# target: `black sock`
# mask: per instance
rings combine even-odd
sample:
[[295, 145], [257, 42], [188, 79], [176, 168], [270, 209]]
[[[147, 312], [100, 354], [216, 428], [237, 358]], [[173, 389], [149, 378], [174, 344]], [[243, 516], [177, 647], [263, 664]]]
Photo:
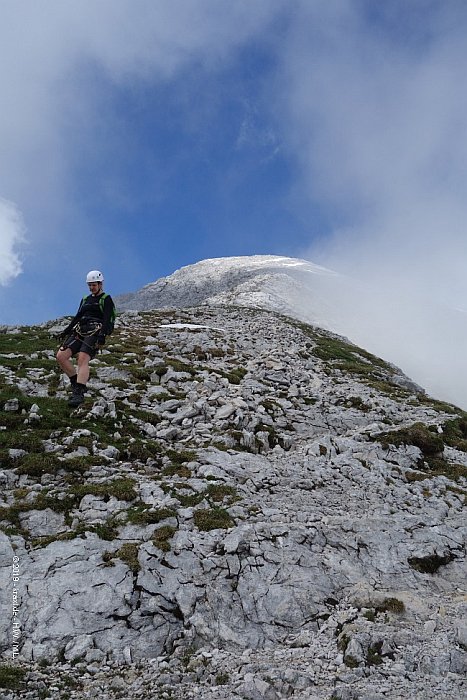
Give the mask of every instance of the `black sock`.
[[70, 382], [72, 386], [76, 384], [77, 382], [77, 374], [74, 375], [69, 377]]

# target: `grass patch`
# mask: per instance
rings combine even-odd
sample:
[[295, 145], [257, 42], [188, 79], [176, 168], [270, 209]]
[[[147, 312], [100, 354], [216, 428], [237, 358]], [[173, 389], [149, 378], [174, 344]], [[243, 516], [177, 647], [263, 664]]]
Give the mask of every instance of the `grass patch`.
[[153, 368], [147, 368], [136, 365], [127, 368], [127, 370], [137, 382], [146, 384], [150, 382], [151, 375], [153, 374]]
[[191, 471], [186, 465], [186, 463], [196, 461], [197, 457], [196, 451], [188, 450], [181, 451], [169, 450], [165, 453], [171, 461], [171, 464], [165, 467], [162, 472], [164, 475], [171, 476], [177, 475], [181, 477], [190, 478], [192, 475]]
[[45, 474], [56, 474], [59, 470], [76, 471], [82, 473], [86, 471], [100, 459], [94, 456], [86, 456], [78, 457], [66, 460], [60, 459], [53, 453], [40, 453], [38, 454], [28, 454], [14, 461], [13, 467], [17, 464], [17, 473], [21, 475], [27, 475], [31, 477], [39, 478]]
[[322, 331], [318, 331], [304, 323], [294, 321], [293, 325], [301, 329], [303, 333], [313, 341], [313, 345], [310, 349], [313, 355], [324, 362], [328, 372], [336, 369], [353, 375], [359, 380], [385, 394], [395, 398], [407, 397], [409, 392], [393, 383], [394, 369], [390, 364], [365, 350], [342, 339]]
[[377, 612], [390, 612], [396, 614], [401, 614], [405, 612], [405, 607], [404, 602], [394, 597], [386, 598], [379, 604], [375, 608]]
[[163, 508], [153, 511], [149, 510], [149, 506], [143, 504], [133, 506], [127, 512], [127, 522], [135, 525], [144, 526], [152, 524], [157, 524], [162, 521], [176, 516], [177, 514], [175, 510], [171, 508]]
[[219, 507], [215, 507], [210, 509], [201, 509], [194, 512], [194, 522], [200, 531], [208, 531], [216, 529], [227, 529], [234, 526], [235, 523], [229, 514], [225, 509]]
[[240, 499], [235, 488], [224, 484], [210, 484], [207, 489], [206, 494], [209, 500], [213, 501], [216, 503], [226, 502], [229, 506]]
[[432, 477], [439, 476], [444, 476], [455, 481], [459, 481], [461, 478], [467, 479], [467, 467], [462, 464], [448, 462], [448, 461], [442, 458], [429, 458], [427, 461], [428, 469], [427, 474]]
[[366, 661], [367, 666], [371, 666], [380, 665], [383, 663], [382, 649], [383, 645], [383, 641], [378, 641], [368, 647]]
[[120, 451], [120, 453], [133, 462], [137, 460], [144, 462], [148, 459], [153, 459], [160, 456], [161, 450], [157, 443], [153, 441], [148, 442], [137, 439], [133, 442], [129, 442], [119, 441], [116, 446]]
[[24, 680], [26, 673], [26, 671], [20, 667], [8, 664], [0, 664], [0, 687], [3, 688], [13, 690], [17, 690], [22, 688], [24, 684]]
[[197, 457], [197, 453], [192, 450], [185, 450], [179, 451], [170, 449], [165, 453], [169, 458], [173, 464], [183, 464], [192, 461], [196, 461]]
[[218, 686], [226, 685], [229, 683], [230, 677], [228, 673], [224, 672], [216, 675], [215, 681], [215, 685]]
[[137, 498], [137, 494], [134, 488], [136, 482], [129, 478], [119, 478], [107, 483], [91, 484], [85, 484], [72, 487], [72, 493], [76, 495], [80, 499], [86, 495], [93, 495], [108, 500], [112, 497], [122, 501], [132, 501]]
[[348, 408], [354, 408], [364, 413], [371, 411], [371, 406], [365, 403], [361, 397], [357, 396], [352, 396], [345, 400], [344, 401], [344, 406]]
[[122, 560], [130, 569], [133, 573], [137, 573], [141, 569], [138, 559], [139, 544], [135, 543], [126, 543], [115, 552], [113, 556], [114, 558], [116, 557]]
[[245, 376], [247, 374], [247, 370], [243, 368], [238, 367], [233, 369], [230, 371], [224, 371], [217, 368], [210, 370], [213, 372], [220, 375], [228, 380], [230, 384], [239, 385], [241, 381]]
[[266, 425], [262, 423], [258, 423], [253, 430], [255, 435], [260, 432], [266, 432], [268, 436], [268, 443], [270, 448], [273, 448], [277, 445], [284, 446], [284, 443], [282, 439], [277, 433], [273, 426]]
[[[180, 373], [186, 373], [194, 377], [197, 373], [197, 369], [190, 364], [188, 364], [180, 360], [175, 358], [167, 357], [166, 362], [175, 372]], [[156, 367], [155, 372], [159, 374]]]
[[444, 445], [443, 438], [423, 423], [416, 423], [411, 426], [398, 430], [385, 433], [381, 433], [373, 437], [372, 439], [381, 443], [384, 449], [387, 449], [389, 445], [393, 445], [397, 447], [404, 445], [413, 445], [419, 448], [425, 457], [433, 457], [442, 453], [444, 449]]
[[402, 445], [414, 445], [421, 450], [423, 458], [417, 466], [419, 471], [407, 472], [406, 477], [409, 482], [421, 480], [430, 477], [443, 476], [456, 481], [462, 478], [467, 478], [467, 467], [462, 464], [448, 462], [442, 455], [446, 443], [463, 451], [461, 447], [467, 447], [463, 433], [467, 428], [467, 423], [464, 419], [447, 422], [447, 433], [438, 434], [435, 427], [429, 427], [420, 422], [406, 428], [376, 435], [372, 439], [381, 443], [386, 450], [390, 444], [398, 447]]
[[462, 416], [445, 422], [443, 426], [443, 438], [445, 443], [449, 446], [463, 452], [467, 452], [467, 413]]
[[439, 555], [436, 553], [422, 557], [412, 557], [408, 559], [409, 565], [418, 572], [429, 574], [433, 574], [437, 572], [440, 567], [448, 564], [455, 558], [453, 554], [449, 552], [449, 553], [443, 556]]
[[166, 552], [171, 550], [170, 541], [176, 532], [176, 528], [172, 526], [167, 525], [156, 529], [153, 533], [152, 541], [155, 546], [162, 551]]

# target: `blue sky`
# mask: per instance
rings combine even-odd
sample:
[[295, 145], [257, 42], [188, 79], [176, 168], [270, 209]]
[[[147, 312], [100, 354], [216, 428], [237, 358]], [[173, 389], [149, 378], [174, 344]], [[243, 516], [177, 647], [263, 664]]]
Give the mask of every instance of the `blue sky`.
[[464, 87], [467, 58], [467, 4], [462, 0], [115, 0], [55, 0], [12, 2], [0, 0], [0, 91], [0, 323], [35, 323], [73, 312], [85, 288], [83, 282], [88, 269], [104, 270], [107, 290], [114, 294], [132, 291], [182, 266], [210, 257], [264, 253], [304, 257], [367, 281], [382, 290], [381, 305], [397, 290], [392, 306], [414, 300], [413, 315], [424, 330], [434, 323], [428, 311], [433, 303], [467, 310], [467, 196], [467, 94]]
[[[43, 321], [71, 311], [80, 297], [84, 275], [89, 268], [103, 268], [109, 290], [115, 294], [133, 290], [184, 265], [208, 257], [261, 253], [303, 255], [344, 225], [352, 225], [359, 206], [348, 206], [348, 183], [339, 202], [339, 183], [329, 182], [328, 166], [337, 167], [349, 156], [328, 144], [336, 127], [320, 123], [336, 116], [347, 53], [357, 48], [355, 72], [366, 51], [371, 62], [391, 51], [405, 53], [406, 32], [399, 28], [401, 11], [417, 27], [416, 40], [426, 42], [421, 6], [427, 3], [412, 2], [413, 13], [407, 13], [406, 3], [388, 2], [384, 16], [375, 12], [375, 4], [357, 1], [246, 0], [157, 0], [95, 0], [76, 3], [47, 0], [43, 2], [2, 3], [0, 82], [5, 110], [0, 120], [0, 143], [3, 156], [0, 168], [0, 323]], [[368, 68], [365, 64], [350, 80], [365, 93]], [[330, 86], [320, 86], [318, 67], [329, 73]], [[319, 149], [330, 149], [325, 170]], [[353, 119], [347, 112], [337, 119]], [[333, 103], [326, 104], [331, 89]]]

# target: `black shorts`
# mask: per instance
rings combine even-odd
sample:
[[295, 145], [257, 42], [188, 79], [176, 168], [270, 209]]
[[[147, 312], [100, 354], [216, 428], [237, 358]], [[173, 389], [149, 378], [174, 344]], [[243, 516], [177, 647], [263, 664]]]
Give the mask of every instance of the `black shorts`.
[[75, 334], [71, 334], [64, 342], [61, 347], [62, 350], [70, 349], [73, 356], [80, 352], [86, 352], [92, 360], [97, 353], [98, 349], [96, 346], [97, 342], [97, 335], [82, 336]]

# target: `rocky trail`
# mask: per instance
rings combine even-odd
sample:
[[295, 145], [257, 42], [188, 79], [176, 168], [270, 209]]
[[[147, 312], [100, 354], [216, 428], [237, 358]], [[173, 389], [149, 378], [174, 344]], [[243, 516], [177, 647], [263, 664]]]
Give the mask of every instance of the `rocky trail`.
[[[53, 335], [61, 326], [56, 322], [25, 328], [0, 329], [0, 574], [2, 603], [0, 697], [49, 698], [177, 698], [268, 700], [393, 700], [397, 698], [458, 700], [466, 694], [467, 647], [464, 507], [467, 490], [467, 416], [456, 407], [433, 400], [396, 368], [329, 332], [265, 310], [215, 306], [122, 313], [104, 351], [93, 361], [88, 395], [82, 407], [71, 412], [67, 405], [68, 384], [55, 367]], [[20, 636], [16, 638], [11, 609], [16, 586]], [[18, 584], [13, 584], [12, 563], [19, 563]]]

